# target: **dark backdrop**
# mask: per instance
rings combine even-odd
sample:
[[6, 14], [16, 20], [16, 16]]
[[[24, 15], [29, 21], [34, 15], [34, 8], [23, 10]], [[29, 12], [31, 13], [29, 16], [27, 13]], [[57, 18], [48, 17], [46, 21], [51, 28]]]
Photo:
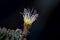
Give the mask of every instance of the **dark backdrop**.
[[38, 11], [39, 16], [36, 22], [36, 24], [33, 24], [30, 30], [30, 34], [28, 36], [27, 34], [27, 39], [30, 40], [58, 40], [60, 37], [60, 27], [59, 29], [60, 25], [60, 0], [4, 0], [0, 1], [0, 27], [4, 27], [12, 29], [21, 28], [23, 28], [23, 18], [21, 14], [18, 12], [23, 11], [23, 8], [36, 8]]

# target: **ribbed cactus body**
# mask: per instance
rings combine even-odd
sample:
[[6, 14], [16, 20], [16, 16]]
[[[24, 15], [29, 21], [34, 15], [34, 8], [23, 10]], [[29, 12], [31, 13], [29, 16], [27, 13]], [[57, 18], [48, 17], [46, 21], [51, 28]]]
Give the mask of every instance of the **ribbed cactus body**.
[[21, 34], [15, 30], [12, 30], [4, 28], [0, 28], [0, 40], [19, 40], [20, 38], [20, 36]]

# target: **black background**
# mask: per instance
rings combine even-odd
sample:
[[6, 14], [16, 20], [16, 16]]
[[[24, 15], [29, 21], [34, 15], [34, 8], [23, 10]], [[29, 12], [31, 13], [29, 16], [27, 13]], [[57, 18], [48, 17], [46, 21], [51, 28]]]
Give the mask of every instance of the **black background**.
[[[23, 8], [36, 8], [38, 11], [39, 16], [36, 24], [37, 25], [33, 24], [31, 29], [30, 32], [31, 32], [27, 37], [28, 40], [58, 40], [60, 37], [60, 1], [58, 0], [57, 4], [56, 1], [57, 0], [53, 0], [52, 2], [52, 0], [48, 2], [48, 0], [44, 1], [44, 0], [43, 1], [39, 0], [1, 0], [0, 3], [0, 27], [4, 27], [12, 29], [21, 28], [23, 28], [23, 18], [21, 14], [18, 12], [23, 11]], [[48, 4], [45, 4], [46, 3]], [[48, 5], [49, 5], [49, 6], [48, 7]]]

